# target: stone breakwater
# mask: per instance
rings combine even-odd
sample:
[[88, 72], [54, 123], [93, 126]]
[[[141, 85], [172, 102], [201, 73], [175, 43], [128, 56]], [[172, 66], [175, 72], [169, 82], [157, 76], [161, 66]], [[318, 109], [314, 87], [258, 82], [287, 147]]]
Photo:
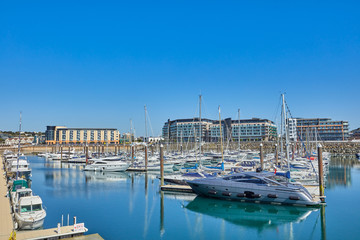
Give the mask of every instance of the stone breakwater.
[[[323, 151], [329, 152], [335, 154], [353, 154], [360, 153], [360, 142], [321, 142], [323, 147]], [[262, 143], [265, 153], [275, 153], [275, 146], [276, 142], [246, 142], [241, 142], [241, 149], [259, 150], [261, 143]], [[24, 153], [28, 153], [51, 152], [60, 151], [60, 146], [30, 145], [32, 146], [22, 146], [20, 150]], [[202, 148], [203, 152], [212, 151], [216, 151], [220, 152], [220, 144], [216, 143], [203, 143]], [[169, 144], [163, 143], [165, 151], [180, 151], [181, 147], [180, 144], [174, 143]], [[238, 143], [234, 142], [232, 143], [224, 144], [224, 149], [234, 150], [238, 150]], [[190, 149], [194, 149], [195, 145], [194, 143], [183, 143], [182, 149], [185, 151]], [[7, 149], [17, 152], [17, 146], [0, 146], [0, 153]], [[104, 146], [100, 151], [109, 152], [115, 151], [115, 145], [109, 146]], [[117, 149], [118, 150], [130, 152], [130, 148], [128, 144], [127, 146], [121, 145], [116, 145]], [[85, 146], [77, 145], [70, 145], [71, 149], [75, 148], [76, 151], [83, 151]], [[154, 151], [158, 150], [159, 145], [157, 144], [149, 147], [149, 151]], [[90, 145], [89, 148], [90, 151], [99, 151], [99, 149], [94, 145]], [[309, 143], [308, 146], [309, 149], [316, 149], [315, 143]], [[143, 146], [138, 145], [140, 146], [136, 146], [136, 151], [143, 151]], [[69, 145], [63, 145], [63, 150], [68, 152]], [[298, 143], [298, 147], [301, 147], [300, 143]], [[290, 145], [290, 150], [292, 148]], [[280, 146], [277, 147], [280, 149]]]

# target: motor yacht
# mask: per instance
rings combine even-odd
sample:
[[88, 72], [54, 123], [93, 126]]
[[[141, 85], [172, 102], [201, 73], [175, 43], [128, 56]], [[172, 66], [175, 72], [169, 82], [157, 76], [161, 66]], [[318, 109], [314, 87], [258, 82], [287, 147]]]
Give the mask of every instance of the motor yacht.
[[43, 209], [42, 202], [41, 198], [38, 196], [31, 196], [33, 195], [29, 196], [21, 197], [15, 207], [15, 218], [18, 224], [18, 229], [29, 230], [37, 229], [42, 227], [46, 216], [46, 211]]
[[100, 160], [95, 159], [93, 163], [85, 166], [84, 170], [87, 171], [101, 171], [116, 172], [125, 171], [129, 168], [130, 164], [118, 159], [112, 158], [104, 158]]
[[286, 177], [267, 172], [244, 172], [242, 173], [238, 173], [223, 177], [204, 178], [188, 181], [187, 182], [196, 193], [203, 196], [222, 199], [240, 201], [242, 200], [254, 202], [275, 203], [295, 205], [317, 205], [321, 202], [314, 200], [310, 193], [300, 184], [296, 184], [290, 183]]

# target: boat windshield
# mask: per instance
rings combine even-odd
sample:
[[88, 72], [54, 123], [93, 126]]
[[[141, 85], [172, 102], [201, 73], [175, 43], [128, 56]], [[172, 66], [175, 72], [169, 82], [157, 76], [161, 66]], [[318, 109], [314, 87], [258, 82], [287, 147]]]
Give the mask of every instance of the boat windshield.
[[233, 176], [225, 177], [224, 180], [230, 180], [236, 182], [248, 183], [261, 184], [265, 184], [267, 183], [263, 180], [259, 178], [253, 176], [243, 175], [235, 175], [237, 176]]
[[25, 191], [27, 192], [19, 192], [18, 198], [21, 199], [19, 198], [24, 197], [31, 196], [31, 192], [29, 191]]
[[273, 175], [275, 176], [266, 177], [269, 179], [273, 181], [275, 181], [279, 183], [284, 184], [288, 183], [288, 179], [286, 177], [277, 175]]
[[41, 204], [34, 204], [36, 205], [32, 205], [32, 210], [34, 211], [38, 211], [42, 210]]
[[24, 212], [30, 212], [31, 210], [31, 205], [25, 205], [21, 206], [21, 210], [22, 214]]
[[33, 204], [35, 205], [30, 206], [32, 205], [22, 205], [21, 208], [21, 213], [29, 212], [34, 211], [38, 211], [42, 210], [42, 208], [41, 204]]

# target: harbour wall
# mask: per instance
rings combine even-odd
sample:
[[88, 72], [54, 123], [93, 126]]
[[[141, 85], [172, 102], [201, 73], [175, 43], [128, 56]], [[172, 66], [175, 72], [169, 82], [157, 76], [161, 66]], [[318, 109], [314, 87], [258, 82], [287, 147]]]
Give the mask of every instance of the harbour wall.
[[[321, 142], [324, 151], [334, 154], [346, 154], [350, 155], [360, 153], [360, 142]], [[62, 147], [63, 152], [69, 151], [69, 147], [78, 151], [84, 151], [84, 145], [57, 145], [59, 146], [51, 145], [26, 145], [21, 147], [21, 152], [27, 154], [31, 153], [50, 152], [60, 152]], [[265, 153], [271, 153], [275, 152], [275, 146], [276, 142], [241, 142], [240, 149], [259, 150], [261, 143], [263, 146]], [[108, 145], [110, 146], [89, 145], [89, 151], [96, 152], [113, 152], [117, 150], [130, 152], [130, 145]], [[203, 151], [216, 151], [220, 152], [220, 144], [216, 143], [203, 143], [202, 147]], [[167, 144], [163, 142], [165, 151], [181, 151], [181, 145], [176, 143]], [[238, 143], [233, 142], [233, 143], [224, 144], [224, 149], [237, 150], [239, 147]], [[7, 149], [15, 152], [19, 151], [17, 146], [0, 146], [0, 153]], [[194, 143], [183, 143], [182, 146], [183, 151], [194, 149], [195, 145]], [[308, 149], [316, 150], [316, 143], [313, 142], [303, 144]], [[154, 144], [149, 147], [149, 151], [157, 151], [159, 148], [159, 144]], [[136, 145], [136, 151], [143, 151], [144, 146], [140, 145]], [[300, 149], [301, 144], [299, 142], [296, 147]], [[283, 144], [284, 148], [285, 144]], [[279, 150], [280, 146], [278, 146]]]

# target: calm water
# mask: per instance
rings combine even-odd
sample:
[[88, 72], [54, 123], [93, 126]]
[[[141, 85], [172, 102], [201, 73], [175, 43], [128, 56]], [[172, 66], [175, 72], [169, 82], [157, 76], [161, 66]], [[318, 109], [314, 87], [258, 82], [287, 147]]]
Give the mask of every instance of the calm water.
[[333, 159], [331, 163], [326, 192], [327, 200], [327, 205], [324, 211], [325, 218], [321, 217], [321, 209], [284, 206], [278, 206], [241, 203], [199, 198], [194, 195], [161, 194], [158, 187], [159, 183], [155, 175], [131, 173], [112, 173], [108, 174], [83, 172], [79, 166], [51, 161], [36, 157], [29, 157], [33, 176], [32, 188], [36, 195], [40, 195], [47, 209], [47, 216], [44, 224], [44, 228], [56, 227], [61, 221], [61, 216], [64, 215], [64, 225], [67, 225], [67, 215], [70, 214], [70, 224], [73, 223], [73, 216], [77, 216], [78, 222], [84, 222], [90, 233], [98, 233], [105, 239], [233, 239], [237, 238], [259, 239], [358, 239], [360, 235], [360, 166], [355, 158]]

